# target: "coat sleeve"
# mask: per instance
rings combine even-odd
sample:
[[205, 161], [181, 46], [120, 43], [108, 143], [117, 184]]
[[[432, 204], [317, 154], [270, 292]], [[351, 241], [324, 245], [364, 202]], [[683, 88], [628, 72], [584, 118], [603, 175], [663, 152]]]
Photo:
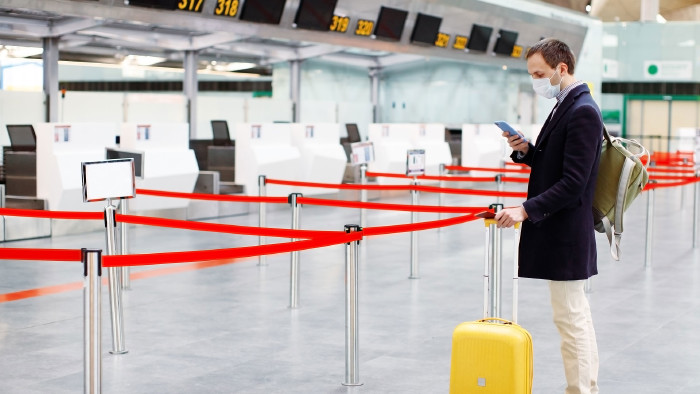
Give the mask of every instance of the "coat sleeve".
[[518, 151], [513, 151], [511, 155], [510, 156], [513, 161], [513, 162], [518, 163], [526, 164], [526, 165], [530, 166], [532, 161], [534, 149], [534, 145], [530, 142], [528, 142], [529, 149], [527, 154], [520, 158], [518, 158]]
[[597, 109], [590, 105], [584, 105], [574, 110], [564, 131], [566, 132], [564, 150], [563, 172], [561, 178], [544, 192], [526, 201], [523, 206], [528, 215], [530, 221], [535, 223], [547, 218], [573, 202], [577, 201], [583, 194], [591, 176], [592, 170], [598, 157], [599, 145], [601, 141], [602, 127], [602, 120]]

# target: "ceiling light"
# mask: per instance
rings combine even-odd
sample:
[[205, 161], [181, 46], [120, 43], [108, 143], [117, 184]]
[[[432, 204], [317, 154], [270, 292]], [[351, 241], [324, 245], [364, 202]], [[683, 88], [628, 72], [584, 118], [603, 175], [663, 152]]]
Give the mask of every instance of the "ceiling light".
[[256, 63], [245, 62], [241, 62], [221, 63], [211, 62], [217, 64], [212, 64], [214, 70], [219, 71], [225, 71], [229, 72], [248, 69], [256, 66]]
[[147, 56], [133, 55], [129, 55], [125, 56], [122, 64], [127, 65], [150, 66], [164, 61], [167, 59], [160, 57]]

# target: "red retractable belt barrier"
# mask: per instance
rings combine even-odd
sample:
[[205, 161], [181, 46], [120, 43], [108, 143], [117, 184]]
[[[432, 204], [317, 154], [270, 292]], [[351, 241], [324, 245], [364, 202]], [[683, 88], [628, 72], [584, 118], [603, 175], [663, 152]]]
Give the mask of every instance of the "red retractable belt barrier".
[[238, 202], [259, 203], [288, 203], [287, 197], [270, 197], [248, 196], [218, 195], [199, 193], [190, 193], [141, 189], [136, 189], [136, 193], [140, 195], [145, 195], [162, 197], [181, 198], [216, 201]]
[[[422, 180], [453, 181], [478, 182], [496, 182], [496, 176], [486, 177], [457, 176], [444, 176], [422, 175], [415, 178]], [[384, 177], [397, 178], [412, 179], [404, 174], [371, 172], [367, 172], [366, 175], [372, 177]], [[527, 182], [527, 178], [517, 178], [513, 177], [509, 178], [504, 177], [500, 179], [504, 182], [520, 182], [522, 181]]]
[[324, 188], [343, 189], [354, 190], [383, 190], [387, 191], [392, 190], [410, 190], [411, 186], [409, 185], [372, 185], [350, 184], [333, 184], [312, 182], [291, 181], [266, 178], [266, 184], [273, 184], [290, 186]]
[[413, 186], [412, 189], [420, 191], [435, 193], [456, 194], [470, 195], [489, 196], [511, 197], [518, 198], [526, 198], [528, 193], [522, 192], [502, 192], [487, 190], [456, 189], [452, 188], [443, 188], [431, 186]]
[[39, 218], [62, 219], [87, 220], [103, 220], [104, 216], [103, 212], [84, 212], [62, 211], [31, 210], [25, 209], [0, 208], [0, 216], [9, 216], [30, 217]]
[[648, 167], [647, 170], [648, 172], [665, 173], [679, 173], [694, 174], [696, 170], [688, 169], [663, 169], [652, 167]]
[[115, 219], [119, 222], [134, 224], [173, 228], [189, 230], [248, 235], [287, 238], [315, 238], [336, 235], [338, 231], [306, 230], [299, 230], [276, 228], [265, 228], [216, 223], [210, 223], [182, 220], [149, 217], [117, 214]]
[[420, 212], [443, 213], [477, 213], [485, 210], [485, 207], [460, 207], [438, 206], [413, 205], [384, 203], [362, 202], [323, 199], [303, 197], [299, 197], [297, 201], [302, 204], [328, 206], [350, 208], [362, 208], [380, 210], [390, 210], [401, 211]]
[[198, 251], [192, 251], [161, 253], [103, 256], [103, 267], [137, 266], [212, 260], [241, 258], [292, 252], [324, 247], [355, 241], [363, 238], [363, 231], [348, 233], [336, 232], [337, 235], [329, 236], [318, 239], [306, 240], [256, 246]]
[[480, 218], [473, 214], [468, 215], [460, 216], [452, 218], [424, 222], [411, 224], [392, 225], [386, 226], [368, 227], [363, 229], [365, 236], [371, 236], [391, 234], [415, 231], [419, 231], [449, 226], [469, 222]]
[[502, 192], [487, 190], [480, 190], [458, 189], [444, 188], [429, 186], [397, 185], [371, 185], [349, 184], [332, 184], [305, 182], [290, 181], [270, 179], [266, 179], [268, 184], [274, 184], [304, 187], [334, 188], [363, 190], [414, 190], [435, 193], [455, 194], [474, 195], [511, 197], [522, 198], [526, 197], [526, 193], [520, 192]]
[[645, 186], [644, 190], [656, 189], [661, 188], [667, 188], [671, 187], [682, 186], [698, 182], [700, 182], [700, 177], [695, 178], [689, 178], [684, 181], [675, 182], [655, 183], [649, 183]]
[[25, 248], [0, 248], [0, 260], [27, 260], [50, 261], [82, 261], [82, 254], [81, 250], [65, 249], [39, 249], [33, 248], [29, 249]]
[[530, 170], [525, 168], [521, 169], [513, 168], [499, 168], [477, 167], [473, 167], [451, 166], [445, 166], [445, 169], [452, 171], [482, 171], [486, 172], [507, 173], [521, 173], [523, 174], [530, 173]]

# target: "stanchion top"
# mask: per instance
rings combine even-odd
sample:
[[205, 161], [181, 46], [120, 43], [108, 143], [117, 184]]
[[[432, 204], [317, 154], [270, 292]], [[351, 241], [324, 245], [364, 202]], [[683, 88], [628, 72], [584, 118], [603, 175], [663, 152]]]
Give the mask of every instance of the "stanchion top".
[[296, 204], [299, 197], [303, 197], [302, 193], [290, 193], [288, 197], [288, 203], [291, 204]]

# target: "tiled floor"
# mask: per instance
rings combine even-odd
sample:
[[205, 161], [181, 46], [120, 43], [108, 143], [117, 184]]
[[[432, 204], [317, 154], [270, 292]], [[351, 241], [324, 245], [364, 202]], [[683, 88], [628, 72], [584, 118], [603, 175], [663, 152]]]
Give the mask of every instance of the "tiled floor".
[[[254, 258], [211, 268], [159, 275], [132, 281], [132, 289], [124, 294], [127, 355], [110, 355], [111, 344], [107, 297], [103, 296], [103, 392], [110, 393], [447, 393], [449, 384], [451, 334], [457, 323], [481, 317], [484, 224], [474, 222], [443, 229], [424, 231], [419, 236], [420, 279], [409, 280], [409, 234], [373, 237], [362, 242], [360, 273], [360, 387], [342, 387], [344, 375], [344, 246], [301, 252], [300, 309], [289, 310], [289, 255], [268, 256], [268, 266], [258, 267]], [[657, 191], [652, 269], [643, 268], [646, 208], [646, 197], [641, 197], [628, 212], [623, 244], [623, 262], [611, 261], [605, 237], [599, 236], [599, 270], [590, 296], [601, 356], [600, 386], [604, 394], [700, 393], [700, 257], [700, 249], [692, 250], [692, 189], [687, 189], [682, 207], [679, 189]], [[0, 393], [73, 393], [82, 391], [83, 374], [82, 291], [76, 290], [0, 304]], [[560, 340], [552, 322], [545, 281], [520, 280], [520, 323], [533, 334], [535, 358], [534, 393], [564, 393], [564, 377], [558, 348]], [[146, 252], [208, 249], [256, 244], [258, 238], [140, 227], [130, 231], [132, 252]], [[0, 293], [4, 293], [82, 281], [79, 263], [2, 261], [0, 265]], [[341, 230], [345, 224], [358, 222], [357, 210], [304, 206], [301, 228]], [[5, 243], [5, 247], [43, 247], [64, 248], [103, 247], [103, 233], [87, 234]], [[409, 213], [369, 211], [368, 226], [409, 222]], [[289, 227], [289, 208], [278, 208], [267, 213], [270, 227]], [[488, 205], [490, 198], [447, 196], [447, 205]], [[504, 278], [509, 277], [512, 231], [504, 232]], [[257, 211], [248, 215], [225, 218], [220, 222], [257, 225]], [[510, 280], [504, 279], [503, 311], [510, 317]], [[381, 201], [408, 202], [409, 197], [395, 194]], [[422, 204], [436, 204], [436, 196], [422, 195]], [[420, 214], [421, 220], [435, 219], [435, 214]], [[147, 267], [134, 272], [165, 267]]]

